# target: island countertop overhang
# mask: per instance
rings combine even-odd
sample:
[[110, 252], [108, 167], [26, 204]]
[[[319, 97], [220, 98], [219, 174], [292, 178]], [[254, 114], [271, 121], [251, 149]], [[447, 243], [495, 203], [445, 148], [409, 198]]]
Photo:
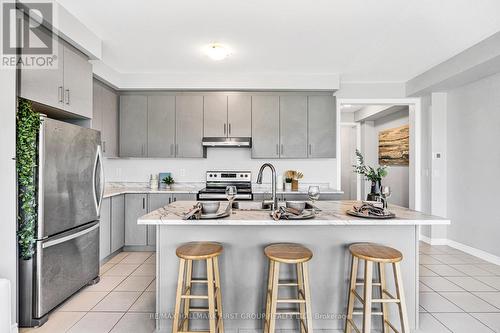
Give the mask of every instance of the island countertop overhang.
[[[355, 225], [362, 226], [392, 225], [396, 226], [439, 225], [447, 225], [451, 223], [449, 219], [439, 217], [426, 214], [397, 206], [390, 206], [390, 210], [396, 214], [396, 218], [390, 219], [378, 219], [358, 218], [346, 214], [346, 211], [354, 205], [357, 201], [344, 200], [339, 201], [319, 201], [315, 203], [316, 207], [321, 210], [314, 219], [302, 220], [286, 220], [274, 221], [269, 214], [269, 211], [261, 210], [234, 210], [232, 215], [228, 217], [220, 219], [200, 220], [183, 220], [182, 217], [196, 202], [192, 201], [177, 201], [143, 216], [138, 219], [138, 224], [145, 225], [157, 225], [161, 226], [176, 225], [211, 225], [216, 226], [221, 225], [268, 226], [330, 226], [351, 226]], [[227, 204], [223, 202], [220, 206]]]

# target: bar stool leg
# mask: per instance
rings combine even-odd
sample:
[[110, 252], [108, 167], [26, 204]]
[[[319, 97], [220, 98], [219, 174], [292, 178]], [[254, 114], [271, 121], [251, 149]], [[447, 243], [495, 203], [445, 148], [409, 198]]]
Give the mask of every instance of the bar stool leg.
[[216, 291], [217, 311], [218, 327], [218, 331], [219, 333], [223, 333], [224, 331], [223, 318], [223, 312], [222, 299], [220, 281], [220, 275], [219, 268], [218, 257], [214, 257], [216, 258], [213, 258], [214, 269], [215, 283]]
[[313, 333], [312, 320], [311, 298], [310, 293], [310, 288], [308, 270], [308, 262], [304, 262], [300, 264], [302, 267], [304, 283], [304, 289], [306, 305], [307, 327], [307, 333]]
[[277, 304], [278, 292], [279, 273], [280, 263], [276, 261], [273, 261], [273, 274], [272, 283], [271, 304], [270, 309], [269, 328], [268, 333], [274, 333], [275, 331], [276, 313]]
[[348, 297], [347, 316], [345, 326], [345, 333], [352, 333], [352, 327], [350, 322], [353, 320], [353, 315], [355, 299], [354, 292], [353, 292], [356, 288], [357, 275], [359, 259], [353, 256], [351, 265], [350, 284], [349, 286]]
[[177, 333], [179, 330], [179, 321], [181, 314], [180, 315], [181, 300], [182, 290], [183, 288], [185, 264], [185, 260], [184, 259], [180, 259], [179, 266], [179, 271], [177, 288], [176, 295], [176, 301], [174, 311], [174, 315], [172, 332]]
[[373, 290], [372, 289], [373, 267], [373, 262], [369, 261], [370, 260], [365, 260], [364, 284], [364, 294], [363, 301], [364, 299], [363, 314], [363, 333], [370, 333], [371, 329], [371, 320], [372, 312], [371, 314], [372, 300], [372, 294]]
[[215, 305], [214, 298], [215, 298], [214, 287], [214, 279], [213, 266], [213, 262], [211, 258], [206, 259], [207, 269], [208, 304], [209, 312], [208, 310], [209, 320], [209, 333], [215, 333], [216, 331]]
[[404, 292], [400, 267], [400, 262], [395, 262], [397, 263], [393, 263], [393, 269], [396, 288], [396, 296], [400, 301], [398, 304], [399, 312], [401, 323], [402, 333], [410, 333], [409, 329], [408, 318], [407, 314], [405, 297]]
[[[385, 268], [384, 263], [378, 263], [379, 274], [380, 292], [380, 298], [383, 299], [384, 297], [384, 292], [386, 289], [386, 285]], [[384, 302], [381, 303], [382, 309], [382, 321], [383, 333], [389, 333], [390, 331], [389, 325], [387, 323], [388, 319], [389, 321], [388, 312], [388, 304]]]
[[[192, 279], [192, 271], [193, 261], [191, 260], [186, 260], [186, 278], [185, 282], [186, 288], [186, 294], [189, 295], [192, 293], [192, 289], [191, 291], [192, 285], [191, 281]], [[188, 316], [185, 318], [183, 318], [182, 330], [184, 331], [188, 331], [189, 329], [189, 319], [190, 311], [189, 313], [190, 305], [190, 299], [188, 298], [184, 300], [184, 316]]]
[[[304, 278], [303, 273], [302, 266], [299, 262], [299, 264], [296, 264], [297, 275], [298, 293], [298, 297], [296, 298], [300, 299], [301, 297], [305, 300], [304, 282]], [[300, 318], [300, 331], [301, 333], [305, 333], [306, 331], [306, 306], [303, 302], [299, 304]]]
[[266, 297], [266, 304], [265, 317], [263, 333], [268, 333], [269, 329], [269, 325], [271, 308], [272, 286], [274, 265], [272, 260], [268, 260], [268, 281]]

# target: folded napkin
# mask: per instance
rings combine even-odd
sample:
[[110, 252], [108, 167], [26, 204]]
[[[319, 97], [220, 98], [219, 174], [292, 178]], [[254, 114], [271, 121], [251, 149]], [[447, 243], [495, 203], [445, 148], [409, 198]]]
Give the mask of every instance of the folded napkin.
[[197, 203], [184, 215], [183, 220], [200, 219], [202, 210], [202, 205], [201, 203]]
[[298, 216], [302, 214], [299, 210], [292, 208], [287, 208], [282, 206], [277, 209], [278, 210], [273, 211], [272, 216], [272, 218], [276, 221], [280, 220], [281, 219], [288, 219], [290, 215], [293, 215]]
[[384, 208], [379, 207], [369, 203], [363, 203], [361, 206], [357, 207], [358, 206], [353, 206], [354, 211], [365, 215], [378, 216], [384, 216], [388, 215], [388, 212], [384, 210]]

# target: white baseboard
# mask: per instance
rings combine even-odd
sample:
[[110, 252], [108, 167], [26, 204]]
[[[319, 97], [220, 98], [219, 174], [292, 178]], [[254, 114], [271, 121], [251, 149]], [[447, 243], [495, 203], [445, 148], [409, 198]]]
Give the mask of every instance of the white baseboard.
[[17, 322], [15, 325], [14, 323], [11, 327], [11, 333], [18, 333], [18, 327]]
[[422, 241], [431, 245], [447, 245], [454, 248], [494, 264], [500, 265], [500, 257], [487, 252], [464, 244], [448, 239], [442, 239], [430, 238], [421, 234], [418, 238]]

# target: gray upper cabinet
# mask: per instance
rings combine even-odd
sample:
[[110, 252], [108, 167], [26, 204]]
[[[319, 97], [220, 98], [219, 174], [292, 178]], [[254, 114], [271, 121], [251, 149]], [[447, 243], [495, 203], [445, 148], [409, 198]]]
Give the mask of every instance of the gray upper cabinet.
[[103, 199], [101, 207], [99, 229], [99, 256], [100, 260], [105, 258], [111, 254], [111, 242], [110, 244], [111, 236], [111, 198], [107, 198]]
[[211, 94], [203, 97], [204, 127], [204, 137], [226, 137], [228, 132], [227, 118], [228, 102], [227, 95], [217, 94]]
[[204, 157], [203, 146], [202, 148], [203, 128], [203, 96], [195, 95], [178, 95], [176, 98], [176, 157], [182, 157], [195, 158]]
[[64, 110], [89, 118], [92, 117], [92, 65], [88, 62], [88, 58], [80, 52], [71, 46], [65, 43], [64, 46]]
[[228, 129], [228, 137], [251, 137], [252, 135], [251, 127], [252, 113], [251, 108], [252, 104], [251, 95], [228, 95]]
[[308, 96], [308, 156], [311, 158], [336, 158], [336, 126], [337, 122], [336, 117], [336, 110], [335, 97], [331, 96]]
[[152, 96], [148, 96], [147, 117], [147, 151], [149, 157], [175, 157], [175, 96], [168, 96], [154, 95]]
[[120, 157], [143, 157], [147, 156], [147, 111], [148, 97], [141, 95], [121, 95], [120, 100]]
[[102, 149], [105, 157], [118, 157], [118, 96], [114, 90], [103, 83], [94, 79], [93, 86], [93, 105], [92, 128], [101, 131]]
[[147, 246], [147, 230], [146, 225], [138, 225], [137, 222], [138, 218], [142, 216], [147, 214], [148, 207], [147, 198], [148, 194], [125, 194], [125, 205], [126, 209], [125, 214], [125, 246]]
[[280, 158], [307, 158], [307, 96], [298, 96], [292, 95], [290, 96], [280, 96]]
[[[85, 55], [60, 39], [54, 39], [54, 46], [57, 50], [58, 61], [57, 68], [39, 69], [22, 69], [20, 73], [19, 96], [47, 106], [67, 111], [76, 115], [88, 118], [92, 118], [92, 66]], [[51, 38], [51, 32], [47, 29], [43, 28], [42, 33], [46, 34], [47, 38]]]
[[[53, 45], [58, 48], [57, 54], [59, 58], [57, 68], [49, 69], [20, 69], [20, 76], [19, 95], [24, 98], [49, 106], [62, 109], [64, 107], [63, 100], [63, 85], [64, 73], [63, 75], [64, 48], [62, 44], [57, 42]], [[51, 32], [43, 26], [40, 32], [47, 35], [48, 39]]]
[[118, 250], [122, 248], [125, 244], [125, 195], [119, 195], [111, 198], [111, 254]]
[[280, 116], [279, 96], [261, 95], [256, 95], [252, 97], [252, 124], [251, 128], [252, 134], [252, 158], [279, 158], [279, 143], [280, 138], [279, 134]]

